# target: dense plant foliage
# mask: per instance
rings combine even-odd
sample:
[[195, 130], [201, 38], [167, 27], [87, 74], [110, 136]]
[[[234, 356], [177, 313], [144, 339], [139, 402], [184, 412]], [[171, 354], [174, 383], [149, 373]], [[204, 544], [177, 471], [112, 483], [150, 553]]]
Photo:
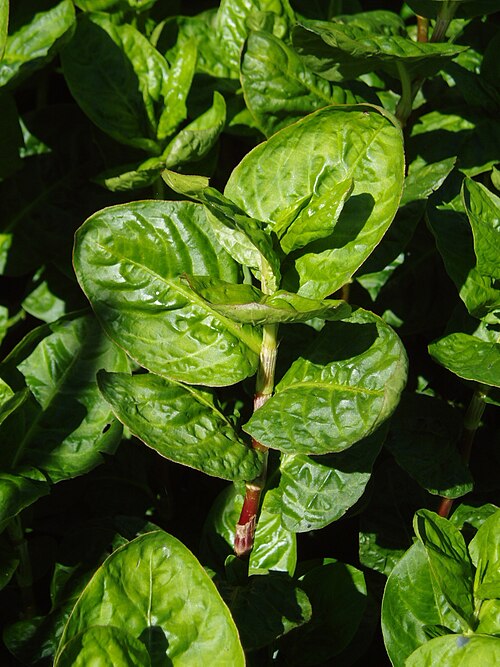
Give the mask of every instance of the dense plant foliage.
[[496, 0], [409, 0], [407, 4], [329, 0], [226, 0], [207, 2], [133, 0], [0, 0], [0, 256], [2, 361], [0, 365], [0, 581], [3, 634], [2, 664], [74, 666], [286, 665], [291, 666], [386, 664], [411, 667], [497, 664], [500, 660], [500, 487], [499, 427], [494, 419], [500, 402], [500, 123], [500, 19]]

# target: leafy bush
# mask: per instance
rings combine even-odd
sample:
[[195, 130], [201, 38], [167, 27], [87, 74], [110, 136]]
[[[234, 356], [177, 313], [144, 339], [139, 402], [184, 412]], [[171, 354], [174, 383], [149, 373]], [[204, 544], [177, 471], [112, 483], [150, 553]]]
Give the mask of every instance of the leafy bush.
[[357, 665], [388, 661], [397, 666], [496, 664], [500, 659], [500, 481], [496, 409], [500, 400], [500, 230], [499, 19], [496, 0], [412, 0], [394, 10], [383, 3], [259, 0], [163, 3], [153, 0], [0, 0], [0, 183], [2, 207], [0, 336], [4, 355], [0, 367], [0, 579], [5, 664], [73, 666], [83, 665]]

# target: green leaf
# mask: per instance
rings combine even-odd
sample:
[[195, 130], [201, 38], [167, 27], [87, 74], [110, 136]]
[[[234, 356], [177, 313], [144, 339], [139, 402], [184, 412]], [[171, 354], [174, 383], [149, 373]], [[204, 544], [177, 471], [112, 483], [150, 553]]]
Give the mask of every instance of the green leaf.
[[281, 290], [277, 291], [270, 295], [265, 294], [255, 287], [247, 284], [234, 284], [203, 277], [193, 276], [184, 277], [191, 288], [211, 305], [214, 310], [238, 322], [255, 325], [288, 322], [306, 322], [316, 317], [328, 320], [342, 319], [348, 316], [351, 311], [350, 306], [343, 301], [310, 299]]
[[[30, 337], [14, 351], [2, 370], [4, 374], [15, 373], [24, 379], [32, 394], [3, 424], [1, 432], [3, 444], [2, 460], [13, 467], [13, 475], [22, 466], [37, 466], [53, 483], [83, 474], [102, 462], [102, 453], [114, 451], [121, 437], [122, 428], [113, 418], [109, 407], [99, 394], [95, 377], [96, 371], [101, 368], [119, 371], [128, 370], [128, 362], [124, 354], [112, 344], [102, 331], [93, 317], [80, 314], [62, 319], [39, 330], [41, 341], [30, 342]], [[15, 365], [22, 375], [13, 369]]]
[[[482, 600], [492, 598], [500, 598], [500, 510], [497, 510], [494, 514], [487, 518], [480, 527], [469, 545], [469, 553], [476, 570], [474, 582], [474, 594], [476, 599]], [[481, 605], [479, 613], [480, 624], [486, 615]]]
[[[404, 36], [373, 34], [362, 28], [352, 25], [344, 25], [321, 21], [309, 21], [304, 25], [297, 25], [293, 31], [293, 42], [301, 54], [328, 57], [332, 67], [335, 62], [335, 68], [349, 79], [362, 73], [382, 69], [394, 76], [398, 76], [398, 65], [404, 66], [412, 78], [417, 76], [428, 77], [434, 75], [451, 59], [463, 51], [467, 47], [444, 43], [416, 42]], [[323, 62], [321, 68], [326, 68]], [[312, 64], [309, 58], [308, 65]]]
[[164, 85], [164, 108], [159, 117], [157, 131], [158, 140], [163, 140], [169, 137], [187, 117], [187, 108], [186, 104], [187, 98], [195, 71], [197, 55], [196, 46], [193, 41], [187, 41], [172, 64], [168, 74], [168, 78]]
[[85, 630], [71, 639], [65, 646], [56, 663], [57, 667], [85, 667], [91, 664], [106, 664], [119, 665], [123, 667], [149, 667], [152, 663], [147, 649], [144, 643], [127, 632], [117, 627], [96, 625]]
[[167, 146], [162, 155], [163, 167], [172, 168], [189, 162], [201, 160], [213, 147], [225, 125], [226, 119], [226, 105], [222, 95], [216, 91], [214, 93], [212, 106], [205, 112], [182, 129]]
[[473, 489], [473, 481], [470, 473], [460, 456], [457, 446], [461, 431], [461, 417], [459, 412], [441, 400], [419, 394], [403, 394], [401, 401], [392, 418], [386, 445], [400, 466], [410, 474], [420, 485], [431, 493], [449, 498], [461, 497]]
[[64, 76], [72, 94], [82, 109], [98, 127], [118, 141], [159, 155], [160, 148], [156, 138], [158, 120], [156, 106], [163, 103], [163, 95], [169, 74], [168, 65], [163, 57], [138, 30], [127, 24], [119, 26], [103, 15], [81, 15], [74, 37], [61, 54]]
[[464, 632], [474, 628], [474, 610], [472, 590], [473, 579], [471, 562], [463, 536], [453, 524], [447, 520], [428, 510], [418, 510], [415, 517], [414, 524], [415, 531], [426, 551], [433, 585], [444, 598], [457, 617]]
[[296, 360], [277, 386], [275, 395], [255, 412], [244, 427], [245, 431], [262, 444], [292, 454], [323, 454], [345, 450], [374, 431], [394, 410], [406, 381], [407, 359], [399, 338], [382, 320], [367, 311], [360, 309], [345, 321], [326, 326], [307, 352]]
[[243, 667], [245, 661], [235, 625], [215, 586], [191, 552], [176, 539], [162, 531], [156, 531], [139, 537], [114, 552], [98, 570], [76, 603], [62, 636], [55, 662], [58, 667], [66, 645], [81, 633], [106, 620], [107, 624], [133, 636], [145, 645], [153, 664], [161, 664], [168, 660], [174, 667], [202, 662], [230, 667]]
[[441, 637], [436, 637], [416, 650], [407, 660], [406, 667], [433, 667], [438, 664], [444, 667], [461, 667], [467, 665], [495, 665], [500, 659], [500, 640], [496, 637], [485, 635], [448, 635]]
[[[265, 142], [248, 153], [231, 175], [225, 189], [225, 195], [250, 216], [263, 221], [272, 228], [282, 219], [283, 214], [312, 194], [322, 180], [325, 184], [324, 197], [334, 184], [353, 179], [354, 189], [330, 235], [303, 248], [289, 261], [293, 264], [285, 274], [283, 288], [311, 298], [324, 298], [346, 283], [377, 245], [397, 212], [403, 184], [403, 155], [400, 129], [380, 109], [365, 105], [352, 107], [342, 106], [322, 109], [278, 132]], [[315, 227], [328, 225], [318, 216], [315, 221]]]
[[19, 558], [10, 542], [5, 535], [0, 536], [0, 590], [3, 590], [11, 580], [19, 564]]
[[8, 31], [9, 9], [9, 0], [0, 0], [0, 61], [3, 56], [7, 40]]
[[500, 198], [493, 194], [482, 185], [469, 178], [465, 178], [462, 193], [465, 208], [471, 225], [474, 239], [474, 250], [477, 258], [476, 267], [481, 274], [497, 280], [500, 279], [500, 268], [498, 260], [498, 252], [494, 252], [500, 245]]
[[238, 281], [238, 268], [217, 242], [206, 220], [202, 206], [185, 202], [144, 201], [108, 208], [90, 217], [77, 233], [75, 253], [75, 268], [79, 280], [107, 334], [142, 366], [162, 376], [195, 384], [230, 385], [256, 372], [261, 336], [249, 327], [239, 325], [218, 314], [192, 292], [178, 277], [186, 271], [234, 282]]
[[[334, 85], [310, 71], [303, 63], [297, 53], [281, 40], [266, 32], [251, 32], [242, 52], [241, 73], [241, 80], [246, 103], [262, 132], [268, 136], [313, 111], [332, 104], [350, 104], [367, 101], [372, 102], [369, 89], [364, 90], [362, 86], [350, 86]], [[357, 92], [358, 87], [364, 94]]]
[[0, 472], [0, 532], [7, 526], [11, 519], [24, 509], [40, 498], [46, 495], [50, 492], [50, 486], [45, 475], [37, 469], [27, 466], [17, 467], [15, 473], [4, 472]]
[[363, 573], [354, 567], [331, 559], [325, 559], [325, 563], [308, 571], [300, 580], [300, 584], [308, 596], [312, 606], [312, 618], [307, 624], [291, 633], [282, 643], [284, 655], [289, 665], [304, 667], [322, 664], [331, 660], [349, 645], [359, 627], [366, 606], [367, 592]]
[[249, 651], [261, 648], [270, 644], [278, 638], [309, 621], [311, 614], [311, 607], [307, 595], [297, 583], [283, 573], [272, 572], [265, 576], [251, 576], [247, 584], [232, 586], [222, 583], [222, 593], [227, 599], [231, 612], [239, 630], [243, 647]]
[[[442, 605], [438, 606], [436, 602], [428, 559], [423, 545], [419, 541], [409, 549], [392, 570], [386, 584], [382, 604], [382, 628], [386, 650], [394, 667], [403, 667], [408, 656], [420, 646], [429, 640], [425, 630], [426, 626], [447, 625], [450, 621], [442, 611]], [[461, 626], [455, 625], [451, 630], [459, 632]], [[456, 623], [456, 618], [452, 620]]]
[[[0, 86], [19, 83], [33, 72], [41, 68], [54, 57], [64, 43], [68, 40], [75, 22], [75, 12], [73, 3], [69, 0], [63, 0], [52, 8], [46, 11], [35, 14], [30, 22], [25, 23], [15, 32], [7, 37], [4, 54], [0, 62]], [[0, 33], [6, 34], [8, 8], [1, 8], [0, 17]], [[6, 2], [1, 3], [6, 6]]]
[[460, 377], [469, 380], [477, 381], [490, 386], [500, 387], [500, 343], [483, 341], [475, 336], [464, 333], [452, 333], [430, 344], [428, 349], [431, 356], [440, 364]]
[[129, 375], [124, 373], [102, 373], [98, 377], [99, 389], [118, 419], [137, 437], [166, 458], [223, 479], [238, 480], [253, 479], [260, 473], [261, 461], [256, 452], [239, 439], [232, 425], [216, 405], [211, 392], [172, 382], [152, 374]]
[[308, 457], [304, 455], [283, 455], [280, 467], [279, 499], [282, 521], [285, 527], [294, 532], [306, 532], [312, 530], [318, 530], [341, 518], [361, 497], [371, 476], [371, 472], [374, 461], [380, 450], [385, 434], [385, 429], [378, 429], [374, 434], [365, 438], [344, 452], [318, 457]]
[[23, 138], [20, 121], [15, 102], [12, 96], [5, 94], [0, 94], [0, 116], [2, 120], [0, 127], [0, 179], [6, 178], [20, 169], [22, 165], [22, 161], [19, 154], [20, 150], [23, 145]]

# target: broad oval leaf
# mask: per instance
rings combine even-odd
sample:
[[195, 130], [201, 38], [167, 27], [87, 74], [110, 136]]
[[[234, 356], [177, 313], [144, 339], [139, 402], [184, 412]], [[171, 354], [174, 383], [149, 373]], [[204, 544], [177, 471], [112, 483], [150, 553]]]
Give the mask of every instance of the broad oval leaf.
[[469, 178], [465, 178], [463, 185], [462, 194], [465, 208], [471, 225], [474, 239], [474, 248], [477, 260], [476, 267], [479, 272], [496, 280], [500, 280], [500, 264], [497, 250], [500, 246], [500, 198], [483, 186]]
[[76, 234], [75, 269], [81, 285], [108, 335], [142, 366], [160, 375], [189, 383], [216, 386], [233, 384], [256, 372], [261, 335], [249, 326], [240, 325], [216, 313], [178, 278], [184, 272], [214, 276], [230, 282], [238, 282], [238, 267], [217, 242], [206, 220], [202, 206], [186, 202], [142, 201], [104, 209], [87, 220]]
[[326, 326], [307, 352], [296, 360], [277, 386], [274, 396], [255, 412], [244, 428], [251, 436], [266, 446], [293, 454], [323, 454], [345, 450], [374, 431], [395, 409], [406, 381], [407, 359], [402, 343], [392, 329], [374, 314], [359, 309], [347, 320]]
[[452, 333], [434, 342], [429, 345], [429, 353], [437, 362], [460, 377], [482, 383], [489, 386], [500, 387], [500, 343], [484, 341], [474, 336], [464, 333]]
[[379, 452], [386, 433], [385, 429], [378, 429], [375, 433], [357, 443], [346, 451], [321, 457], [310, 457], [303, 455], [283, 455], [280, 467], [279, 500], [282, 522], [287, 529], [296, 532], [303, 532], [320, 529], [342, 517], [361, 497], [371, 476], [371, 472], [374, 461]]
[[[333, 184], [351, 179], [355, 187], [330, 235], [302, 248], [293, 259], [294, 265], [285, 273], [283, 287], [310, 298], [324, 298], [346, 283], [377, 245], [389, 226], [398, 208], [404, 180], [404, 158], [400, 127], [382, 109], [367, 105], [326, 107], [283, 129], [248, 153], [231, 175], [225, 189], [225, 195], [251, 216], [273, 226], [280, 220], [280, 214], [314, 193], [320, 180]], [[320, 210], [310, 220], [315, 227], [322, 214]], [[327, 186], [323, 195], [329, 196]]]
[[144, 644], [154, 664], [163, 664], [167, 661], [174, 667], [189, 667], [199, 662], [230, 667], [244, 667], [245, 661], [237, 631], [229, 612], [209, 577], [191, 552], [175, 538], [162, 531], [156, 531], [139, 537], [114, 552], [98, 570], [79, 598], [64, 629], [55, 662], [57, 666], [67, 643], [91, 626], [102, 625], [103, 621], [133, 636]]
[[109, 626], [95, 625], [85, 630], [71, 639], [65, 646], [56, 663], [56, 667], [87, 667], [91, 665], [120, 665], [120, 667], [150, 667], [151, 661], [147, 648], [141, 641], [120, 628]]
[[261, 460], [256, 452], [239, 439], [231, 423], [216, 406], [212, 392], [179, 384], [149, 373], [132, 376], [127, 374], [101, 372], [98, 377], [99, 388], [118, 419], [136, 436], [167, 459], [186, 465], [211, 475], [231, 480], [253, 479], [260, 473]]
[[440, 637], [436, 637], [419, 648], [405, 662], [406, 667], [434, 667], [438, 665], [445, 667], [464, 667], [468, 665], [497, 665], [500, 661], [500, 640], [497, 636], [480, 635], [447, 635]]

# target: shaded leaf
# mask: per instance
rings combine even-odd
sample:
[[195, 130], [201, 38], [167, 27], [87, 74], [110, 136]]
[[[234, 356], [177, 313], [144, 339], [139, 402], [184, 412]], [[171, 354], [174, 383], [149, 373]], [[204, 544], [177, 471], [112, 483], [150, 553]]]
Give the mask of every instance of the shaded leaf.
[[21, 511], [43, 496], [50, 492], [50, 486], [45, 475], [37, 469], [25, 466], [16, 469], [15, 473], [4, 472], [0, 472], [0, 531], [4, 529], [12, 519]]
[[114, 664], [126, 667], [150, 667], [151, 661], [147, 648], [141, 641], [122, 629], [111, 626], [96, 625], [85, 630], [70, 640], [65, 646], [56, 663], [57, 667], [84, 667], [92, 663], [103, 664]]
[[323, 454], [342, 451], [372, 433], [395, 409], [406, 380], [406, 356], [399, 338], [383, 321], [367, 311], [359, 309], [345, 321], [326, 326], [308, 351], [296, 360], [277, 386], [274, 396], [255, 412], [243, 428], [257, 441], [290, 454]]
[[196, 384], [219, 385], [232, 384], [254, 373], [256, 369], [260, 344], [259, 334], [248, 327], [241, 326], [218, 314], [192, 292], [178, 277], [185, 272], [210, 275], [231, 282], [238, 281], [238, 268], [220, 246], [210, 229], [201, 206], [185, 202], [144, 201], [108, 208], [90, 217], [76, 235], [75, 265], [78, 278], [106, 332], [141, 365], [160, 375]]
[[98, 377], [99, 389], [110, 405], [117, 418], [145, 443], [166, 458], [224, 479], [235, 480], [253, 479], [260, 473], [261, 461], [257, 452], [240, 440], [230, 422], [215, 404], [213, 393], [204, 390], [178, 384], [150, 373], [132, 376], [124, 373], [102, 373]]

